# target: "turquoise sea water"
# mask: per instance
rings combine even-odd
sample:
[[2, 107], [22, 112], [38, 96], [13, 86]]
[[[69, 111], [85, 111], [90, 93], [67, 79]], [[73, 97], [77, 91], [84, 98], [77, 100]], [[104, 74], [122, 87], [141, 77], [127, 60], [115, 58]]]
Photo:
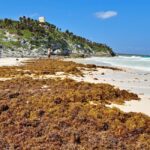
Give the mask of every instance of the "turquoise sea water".
[[110, 66], [125, 67], [135, 69], [146, 71], [150, 72], [150, 56], [128, 55], [119, 55], [115, 57], [95, 57], [87, 58], [83, 61], [86, 63], [99, 65]]

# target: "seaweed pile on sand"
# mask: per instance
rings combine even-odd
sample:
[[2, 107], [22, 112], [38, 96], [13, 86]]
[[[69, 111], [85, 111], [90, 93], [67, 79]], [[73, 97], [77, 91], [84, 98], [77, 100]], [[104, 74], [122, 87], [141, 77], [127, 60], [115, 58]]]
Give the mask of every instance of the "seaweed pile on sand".
[[33, 60], [29, 60], [25, 62], [24, 61], [24, 65], [18, 66], [13, 66], [9, 67], [5, 66], [6, 67], [0, 67], [0, 78], [6, 77], [4, 78], [11, 77], [23, 77], [27, 75], [29, 76], [32, 75], [38, 76], [43, 75], [54, 75], [58, 72], [62, 72], [66, 74], [71, 74], [79, 76], [83, 76], [84, 74], [83, 72], [84, 70], [89, 71], [95, 71], [99, 68], [107, 69], [111, 69], [115, 71], [121, 71], [121, 69], [112, 67], [102, 66], [98, 66], [90, 64], [86, 65], [77, 63], [70, 61], [63, 61], [60, 59], [37, 59]]
[[83, 75], [82, 71], [81, 70], [85, 68], [92, 70], [96, 68], [96, 66], [88, 65], [76, 64], [78, 63], [72, 62], [67, 62], [57, 59], [38, 59], [34, 60], [29, 60], [25, 62], [24, 61], [24, 65], [18, 66], [13, 66], [9, 67], [5, 66], [6, 67], [0, 67], [0, 75], [1, 79], [3, 77], [23, 77], [26, 75], [33, 75], [37, 76], [42, 75], [53, 75], [58, 72], [63, 72], [67, 74]]
[[[150, 118], [144, 114], [138, 113], [125, 113], [115, 108], [108, 108], [104, 105], [114, 102], [122, 102], [126, 100], [139, 99], [137, 95], [124, 90], [119, 90], [108, 84], [94, 84], [82, 82], [77, 82], [70, 79], [58, 79], [60, 78], [52, 79], [34, 79], [30, 77], [20, 76], [20, 73], [25, 73], [25, 69], [31, 73], [38, 75], [42, 74], [44, 69], [50, 73], [63, 72], [67, 73], [65, 67], [71, 65], [76, 70], [77, 68], [82, 76], [80, 68], [84, 69], [84, 65], [69, 62], [65, 62], [58, 60], [52, 60], [58, 64], [52, 68], [50, 64], [50, 60], [36, 60], [35, 63], [28, 62], [22, 66], [14, 67], [2, 67], [2, 70], [6, 69], [5, 76], [0, 69], [0, 77], [10, 77], [9, 74], [14, 73], [15, 78], [11, 80], [0, 81], [0, 149], [40, 149], [44, 150], [51, 149], [51, 150], [62, 149], [66, 150], [85, 149], [93, 150], [100, 149], [118, 149], [122, 150], [127, 149], [148, 150], [150, 143]], [[75, 72], [69, 71], [69, 73], [80, 75]], [[91, 67], [87, 68], [96, 70], [95, 66]], [[14, 70], [19, 70], [19, 75], [15, 72]], [[44, 63], [39, 63], [41, 61]]]

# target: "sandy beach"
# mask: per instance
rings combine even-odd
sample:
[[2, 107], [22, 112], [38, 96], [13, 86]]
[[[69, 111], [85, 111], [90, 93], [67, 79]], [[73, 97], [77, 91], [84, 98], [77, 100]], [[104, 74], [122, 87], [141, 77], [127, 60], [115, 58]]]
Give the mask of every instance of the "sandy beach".
[[[85, 147], [85, 149], [94, 149], [95, 147], [99, 149], [109, 149], [113, 147], [114, 150], [119, 149], [149, 149], [149, 111], [149, 73], [139, 71], [125, 68], [107, 67], [92, 65], [85, 65], [80, 63], [76, 63], [72, 61], [67, 62], [62, 59], [34, 59], [30, 60], [26, 59], [5, 58], [1, 59], [0, 76], [0, 126], [2, 138], [0, 138], [0, 142], [2, 142], [4, 148], [8, 145], [5, 141], [9, 139], [9, 143], [15, 143], [15, 149], [20, 143], [19, 147], [23, 147], [28, 144], [30, 147], [39, 145], [43, 148], [46, 144], [46, 149], [52, 146], [52, 149], [59, 149], [57, 145], [63, 149], [71, 149], [73, 144], [76, 150]], [[124, 113], [126, 112], [134, 112], [132, 113]], [[124, 103], [124, 105], [119, 105]]]
[[0, 66], [16, 66], [21, 65], [23, 61], [29, 60], [29, 58], [0, 58]]
[[[78, 81], [82, 81], [94, 83], [107, 83], [113, 85], [117, 88], [124, 89], [134, 93], [138, 94], [141, 100], [139, 101], [134, 101], [136, 100], [130, 101], [126, 101], [124, 105], [121, 105], [113, 104], [110, 106], [107, 107], [116, 107], [125, 112], [140, 112], [150, 116], [150, 72], [146, 71], [143, 71], [135, 69], [131, 69], [123, 67], [124, 68], [120, 68], [124, 71], [114, 71], [110, 69], [103, 69], [101, 68], [97, 69], [97, 71], [90, 72], [86, 72], [84, 77], [70, 77]], [[67, 59], [70, 60], [80, 63], [84, 63], [84, 59]]]
[[0, 18], [0, 150], [150, 150], [150, 37], [149, 30], [150, 22], [149, 18], [150, 10], [150, 1], [146, 0], [138, 1], [127, 1], [103, 0], [83, 1], [79, 0], [69, 1], [53, 1], [47, 0], [43, 1], [25, 0], [20, 1], [14, 0], [1, 1]]
[[[141, 100], [139, 101], [134, 100], [130, 101], [126, 101], [124, 105], [113, 104], [111, 105], [106, 105], [109, 107], [116, 107], [125, 112], [140, 112], [150, 116], [150, 108], [149, 110], [150, 102], [150, 72], [146, 72], [138, 70], [126, 68], [122, 68], [121, 67], [122, 71], [120, 71], [109, 69], [98, 68], [97, 71], [84, 71], [84, 77], [71, 75], [64, 75], [62, 71], [55, 74], [57, 75], [49, 75], [45, 77], [48, 78], [54, 78], [58, 77], [65, 78], [67, 77], [73, 79], [77, 81], [83, 81], [93, 83], [107, 83], [115, 86], [116, 88], [128, 90], [130, 92], [137, 93]], [[1, 58], [0, 61], [0, 66], [12, 66], [21, 65], [23, 61], [30, 60], [27, 58], [18, 58], [20, 59], [12, 58]], [[79, 59], [68, 59], [65, 61], [72, 61], [79, 62], [83, 63], [83, 60]], [[0, 80], [8, 80], [4, 78]]]

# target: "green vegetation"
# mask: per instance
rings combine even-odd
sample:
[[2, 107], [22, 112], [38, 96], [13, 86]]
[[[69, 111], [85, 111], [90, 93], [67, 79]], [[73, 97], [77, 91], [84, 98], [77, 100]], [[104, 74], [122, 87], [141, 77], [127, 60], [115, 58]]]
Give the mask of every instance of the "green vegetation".
[[1, 41], [1, 44], [9, 48], [11, 48], [15, 46], [16, 47], [20, 47], [21, 45], [19, 41], [9, 41], [5, 42]]
[[99, 52], [103, 52], [111, 55], [115, 55], [114, 54], [111, 48], [104, 44], [96, 43], [82, 37], [74, 35], [73, 33], [68, 30], [67, 29], [64, 33], [59, 28], [54, 25], [47, 22], [45, 23], [40, 23], [39, 21], [24, 17], [20, 17], [18, 22], [10, 19], [8, 19], [0, 20], [0, 34], [1, 36], [3, 31], [3, 36], [0, 37], [0, 44], [4, 45], [6, 47], [11, 47], [12, 45], [16, 47], [21, 47], [21, 44], [15, 43], [11, 43], [10, 41], [4, 42], [6, 41], [3, 42], [4, 37], [6, 33], [7, 32], [14, 35], [14, 38], [20, 42], [22, 41], [20, 40], [24, 40], [32, 46], [29, 47], [34, 47], [38, 48], [40, 47], [45, 48], [50, 47], [54, 50], [57, 49], [61, 49], [63, 53], [64, 51], [65, 50], [76, 51], [72, 53], [77, 53], [82, 50], [82, 53], [89, 54], [93, 54]]

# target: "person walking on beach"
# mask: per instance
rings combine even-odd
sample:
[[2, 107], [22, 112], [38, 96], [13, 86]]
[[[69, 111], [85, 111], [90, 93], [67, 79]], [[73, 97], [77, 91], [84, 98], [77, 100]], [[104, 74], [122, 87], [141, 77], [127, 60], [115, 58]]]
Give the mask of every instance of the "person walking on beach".
[[2, 56], [3, 46], [1, 44], [0, 47], [0, 59]]
[[51, 48], [48, 48], [48, 58], [52, 57], [51, 56]]

